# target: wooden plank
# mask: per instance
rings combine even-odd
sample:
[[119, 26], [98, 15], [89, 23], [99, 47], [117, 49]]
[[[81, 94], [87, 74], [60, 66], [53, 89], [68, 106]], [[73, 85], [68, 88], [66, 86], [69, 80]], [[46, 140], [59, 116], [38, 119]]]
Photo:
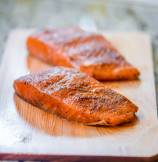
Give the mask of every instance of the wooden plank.
[[26, 38], [30, 34], [31, 30], [16, 30], [11, 33], [7, 43], [0, 71], [0, 120], [0, 159], [7, 159], [30, 159], [46, 157], [55, 157], [60, 155], [75, 156], [102, 157], [107, 159], [111, 159], [111, 157], [119, 159], [125, 157], [131, 157], [139, 159], [141, 158], [151, 160], [155, 159], [154, 155], [157, 155], [158, 151], [157, 145], [158, 141], [157, 137], [158, 133], [157, 118], [157, 113], [155, 96], [154, 81], [152, 56], [149, 36], [143, 33], [104, 33], [110, 40], [125, 56], [125, 57], [141, 71], [140, 81], [112, 82], [113, 83], [106, 82], [105, 86], [110, 87], [125, 95], [140, 107], [137, 114], [138, 118], [134, 123], [112, 128], [106, 127], [93, 127], [67, 121], [56, 116], [45, 112], [25, 102], [15, 95], [12, 85], [14, 79], [22, 75], [29, 73], [30, 69], [32, 71], [48, 68], [48, 66], [33, 58], [27, 56], [27, 52], [25, 44]]

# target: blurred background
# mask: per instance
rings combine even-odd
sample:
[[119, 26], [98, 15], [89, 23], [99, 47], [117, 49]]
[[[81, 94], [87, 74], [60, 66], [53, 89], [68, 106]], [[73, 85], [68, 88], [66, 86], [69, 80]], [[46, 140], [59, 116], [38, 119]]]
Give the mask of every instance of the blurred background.
[[146, 32], [150, 34], [152, 39], [153, 54], [156, 80], [156, 84], [157, 94], [158, 94], [158, 0], [0, 0], [0, 60], [1, 60], [5, 45], [5, 42], [10, 31], [16, 28], [29, 28], [56, 27], [63, 26], [78, 25], [83, 28], [92, 31], [102, 30], [119, 31], [142, 31]]

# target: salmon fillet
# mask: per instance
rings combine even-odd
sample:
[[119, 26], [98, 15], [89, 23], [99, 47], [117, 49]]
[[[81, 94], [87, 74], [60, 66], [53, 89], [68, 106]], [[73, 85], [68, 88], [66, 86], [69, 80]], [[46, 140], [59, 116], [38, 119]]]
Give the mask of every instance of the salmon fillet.
[[15, 91], [18, 96], [35, 106], [36, 106], [48, 112], [57, 114], [58, 115], [69, 120], [80, 122], [84, 124], [91, 125], [98, 125], [115, 126], [124, 123], [132, 121], [135, 119], [135, 113], [138, 109], [136, 105], [135, 105], [124, 96], [110, 89], [105, 88], [104, 85], [93, 78], [84, 73], [82, 73], [74, 69], [69, 68], [57, 67], [38, 73], [34, 74], [30, 74], [15, 80], [14, 85]]
[[74, 28], [64, 28], [40, 31], [28, 37], [27, 42], [27, 47], [30, 54], [34, 56], [51, 65], [59, 66], [72, 67], [77, 69], [90, 75], [98, 80], [130, 80], [138, 78], [139, 74], [139, 71], [129, 63], [126, 60], [112, 45], [109, 41], [106, 40], [103, 36], [99, 34], [91, 33], [84, 31], [79, 28], [72, 27]]

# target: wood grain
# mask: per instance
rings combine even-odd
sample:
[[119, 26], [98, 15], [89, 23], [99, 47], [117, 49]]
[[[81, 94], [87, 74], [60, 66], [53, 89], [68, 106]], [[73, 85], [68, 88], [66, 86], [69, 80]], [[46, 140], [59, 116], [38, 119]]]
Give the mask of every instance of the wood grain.
[[6, 46], [0, 73], [0, 124], [0, 131], [2, 132], [0, 135], [0, 158], [7, 159], [17, 159], [15, 157], [27, 159], [30, 155], [34, 158], [47, 157], [55, 157], [60, 155], [73, 156], [77, 157], [81, 156], [98, 157], [104, 157], [104, 159], [111, 159], [111, 157], [131, 157], [139, 159], [150, 160], [156, 159], [158, 151], [157, 145], [158, 141], [157, 111], [156, 107], [152, 57], [149, 36], [143, 33], [107, 33], [105, 34], [110, 40], [125, 56], [128, 60], [140, 70], [141, 74], [140, 79], [136, 81], [108, 82], [104, 82], [105, 86], [112, 88], [126, 96], [136, 104], [139, 108], [137, 115], [138, 119], [134, 123], [112, 128], [108, 127], [99, 127], [85, 126], [81, 124], [67, 121], [56, 116], [43, 111], [27, 103], [14, 94], [12, 83], [18, 77], [34, 71], [38, 71], [42, 69], [49, 68], [49, 66], [36, 59], [29, 56], [26, 49], [25, 43], [27, 36], [33, 31], [27, 30], [16, 30], [11, 33]]

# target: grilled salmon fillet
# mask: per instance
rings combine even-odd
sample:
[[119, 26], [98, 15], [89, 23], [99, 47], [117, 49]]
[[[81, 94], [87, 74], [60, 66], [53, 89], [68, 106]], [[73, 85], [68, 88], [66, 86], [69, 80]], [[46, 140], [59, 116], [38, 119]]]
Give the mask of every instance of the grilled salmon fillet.
[[79, 28], [72, 27], [74, 28], [64, 28], [48, 30], [40, 31], [28, 37], [27, 42], [27, 47], [30, 54], [52, 65], [59, 66], [72, 67], [77, 69], [83, 72], [87, 73], [98, 80], [130, 80], [138, 78], [139, 75], [139, 71], [129, 63], [126, 60], [112, 45], [109, 41], [106, 40], [103, 36], [99, 34], [91, 33], [84, 31]]
[[98, 125], [115, 126], [124, 123], [132, 121], [135, 119], [135, 113], [138, 109], [136, 105], [135, 105], [124, 96], [110, 89], [105, 88], [104, 85], [88, 75], [80, 72], [75, 69], [59, 67], [54, 67], [54, 68], [38, 73], [34, 74], [30, 74], [15, 80], [14, 85], [15, 91], [18, 96], [30, 103], [48, 112], [57, 114], [58, 115], [69, 120], [80, 122], [89, 125]]

